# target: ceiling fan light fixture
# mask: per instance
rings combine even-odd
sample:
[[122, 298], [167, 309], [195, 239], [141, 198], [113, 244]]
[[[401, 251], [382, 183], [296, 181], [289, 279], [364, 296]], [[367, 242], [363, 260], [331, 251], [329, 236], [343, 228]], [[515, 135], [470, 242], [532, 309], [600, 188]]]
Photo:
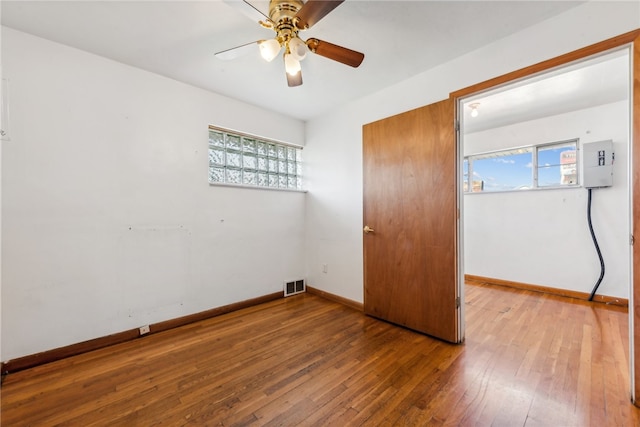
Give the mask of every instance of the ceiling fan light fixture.
[[262, 27], [275, 31], [274, 39], [256, 41], [215, 53], [216, 57], [220, 59], [232, 59], [239, 56], [239, 52], [249, 51], [251, 46], [257, 44], [263, 59], [270, 62], [282, 52], [285, 67], [288, 87], [300, 86], [302, 81], [301, 61], [305, 59], [309, 51], [315, 54], [355, 68], [361, 65], [364, 58], [364, 54], [341, 46], [313, 38], [305, 40], [298, 37], [298, 32], [310, 28], [345, 1], [343, 0], [269, 0], [269, 8], [268, 15], [254, 6], [252, 0], [223, 0], [244, 11], [253, 21], [257, 21]]
[[301, 66], [299, 60], [295, 58], [293, 54], [287, 53], [284, 56], [285, 68], [286, 72], [290, 75], [292, 76], [296, 75], [300, 70], [301, 72]]
[[270, 39], [268, 40], [262, 40], [258, 43], [259, 45], [261, 55], [266, 61], [270, 62], [277, 56], [281, 49], [281, 45], [277, 39]]
[[299, 37], [294, 37], [289, 41], [288, 46], [290, 53], [296, 60], [301, 61], [305, 58], [308, 50], [306, 43], [302, 41]]

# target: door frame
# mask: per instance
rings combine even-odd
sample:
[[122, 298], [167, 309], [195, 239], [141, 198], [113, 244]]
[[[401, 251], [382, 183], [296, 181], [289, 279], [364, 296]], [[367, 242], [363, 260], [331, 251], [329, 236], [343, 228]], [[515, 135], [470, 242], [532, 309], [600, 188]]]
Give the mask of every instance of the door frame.
[[[450, 93], [450, 97], [454, 100], [456, 120], [459, 116], [459, 104], [461, 100], [475, 94], [496, 88], [502, 85], [524, 79], [609, 51], [629, 46], [630, 52], [631, 71], [629, 141], [630, 165], [629, 175], [631, 216], [630, 225], [632, 236], [640, 235], [640, 230], [635, 229], [640, 226], [640, 221], [633, 221], [637, 214], [640, 218], [640, 28], [606, 40], [559, 56]], [[640, 406], [636, 397], [640, 397], [640, 369], [636, 369], [636, 362], [640, 363], [640, 275], [635, 276], [634, 270], [640, 271], [640, 248], [632, 247], [629, 301], [629, 350], [630, 388], [631, 400], [634, 405]], [[462, 270], [463, 253], [462, 255], [463, 237], [462, 230], [459, 230], [458, 266]], [[461, 149], [461, 131], [458, 126], [457, 140], [456, 145]], [[462, 162], [460, 149], [458, 151], [458, 164]], [[462, 223], [460, 210], [458, 212], [458, 224]], [[459, 185], [458, 185], [459, 199], [463, 196]], [[464, 273], [460, 270], [461, 278]]]

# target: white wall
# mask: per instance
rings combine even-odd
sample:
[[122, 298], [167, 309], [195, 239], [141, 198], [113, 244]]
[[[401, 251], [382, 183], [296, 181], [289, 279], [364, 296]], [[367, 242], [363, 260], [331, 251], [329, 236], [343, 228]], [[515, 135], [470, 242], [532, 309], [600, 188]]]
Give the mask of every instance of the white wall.
[[4, 75], [11, 80], [11, 143], [2, 143], [2, 361], [280, 291], [283, 280], [304, 277], [304, 193], [218, 187], [208, 185], [208, 124], [212, 124], [298, 144], [304, 143], [304, 123], [106, 59], [2, 27], [2, 59]]
[[[577, 49], [640, 27], [640, 4], [636, 2], [588, 2], [556, 17], [498, 41], [398, 84], [308, 122], [305, 155], [305, 160], [309, 162], [308, 179], [311, 184], [307, 201], [306, 222], [307, 268], [309, 285], [359, 302], [363, 302], [362, 238], [362, 126], [370, 122], [447, 98], [451, 92]], [[329, 264], [328, 273], [322, 273], [321, 267], [324, 262]]]
[[[304, 123], [108, 60], [7, 29], [2, 29], [2, 71], [11, 81], [12, 142], [2, 146], [2, 361], [281, 290], [281, 280], [306, 274], [311, 286], [362, 302], [362, 126], [367, 123], [449, 97], [450, 92], [640, 27], [640, 5], [636, 2], [590, 2], [558, 16], [308, 122], [306, 132]], [[211, 124], [305, 145], [304, 156], [309, 193], [305, 194], [211, 187], [207, 184], [206, 127]]]
[[[576, 188], [498, 193], [477, 193], [464, 195], [464, 261], [465, 273], [474, 275], [590, 293], [600, 274], [600, 264], [590, 234], [586, 218], [587, 189]], [[506, 148], [579, 138], [580, 144], [611, 139], [615, 143], [614, 187], [594, 190], [592, 198], [592, 222], [606, 265], [606, 273], [597, 294], [628, 298], [630, 276], [628, 155], [629, 117], [629, 101], [615, 103], [532, 121], [464, 135], [463, 143], [465, 155]]]

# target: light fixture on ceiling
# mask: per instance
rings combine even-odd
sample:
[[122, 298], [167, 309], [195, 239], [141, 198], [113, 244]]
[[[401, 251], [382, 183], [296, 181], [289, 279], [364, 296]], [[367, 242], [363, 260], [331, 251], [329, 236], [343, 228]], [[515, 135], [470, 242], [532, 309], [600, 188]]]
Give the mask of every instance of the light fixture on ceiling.
[[[302, 85], [301, 62], [310, 52], [344, 64], [356, 68], [361, 64], [365, 54], [314, 38], [305, 41], [298, 36], [298, 32], [307, 30], [340, 5], [345, 0], [270, 0], [268, 15], [260, 11], [248, 1], [228, 0], [222, 1], [241, 9], [262, 27], [275, 31], [275, 38], [257, 41], [261, 55], [265, 60], [270, 62], [284, 50], [283, 58], [285, 65], [288, 86], [293, 87]], [[229, 49], [217, 52], [216, 57], [225, 60], [236, 59], [241, 53], [248, 52], [247, 48], [257, 42], [252, 42]]]
[[306, 57], [308, 50], [306, 43], [298, 37], [287, 35], [284, 39], [278, 38], [260, 41], [259, 44], [261, 55], [266, 61], [271, 62], [278, 54], [282, 49], [283, 45], [285, 48], [284, 56], [285, 69], [288, 74], [292, 76], [296, 75], [301, 69], [300, 61], [302, 61]]
[[301, 71], [300, 61], [305, 59], [308, 49], [306, 43], [300, 39], [296, 34], [292, 37], [285, 38], [285, 52], [284, 56], [285, 70], [289, 75], [294, 76]]
[[271, 62], [278, 54], [281, 50], [284, 44], [285, 48], [284, 59], [286, 72], [292, 76], [298, 73], [301, 69], [300, 61], [305, 59], [308, 49], [306, 43], [296, 36], [293, 37], [286, 37], [284, 41], [282, 41], [277, 38], [259, 41], [259, 46], [261, 55], [266, 61]]
[[296, 75], [301, 69], [300, 61], [287, 49], [287, 50], [284, 56], [285, 69], [288, 74], [292, 76]]
[[302, 61], [306, 56], [308, 49], [306, 43], [296, 36], [289, 40], [288, 46], [290, 53], [293, 57], [299, 61]]
[[277, 56], [281, 49], [281, 45], [279, 41], [275, 39], [263, 40], [259, 41], [258, 43], [260, 50], [261, 55], [266, 61], [270, 62]]
[[478, 109], [480, 105], [480, 103], [473, 103], [469, 105], [470, 110], [471, 108], [471, 114], [470, 112], [471, 117], [477, 117], [479, 113]]

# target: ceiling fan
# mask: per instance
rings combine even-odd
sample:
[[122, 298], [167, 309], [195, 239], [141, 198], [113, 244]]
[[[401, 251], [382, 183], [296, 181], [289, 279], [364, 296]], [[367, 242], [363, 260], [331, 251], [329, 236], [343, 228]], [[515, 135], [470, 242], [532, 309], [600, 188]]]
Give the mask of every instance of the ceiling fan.
[[234, 59], [254, 48], [255, 43], [259, 46], [260, 53], [264, 59], [271, 62], [282, 50], [288, 86], [293, 87], [302, 85], [301, 61], [305, 58], [308, 51], [356, 68], [362, 63], [364, 57], [362, 53], [311, 37], [305, 41], [299, 37], [299, 32], [310, 28], [343, 2], [343, 0], [269, 0], [269, 16], [265, 15], [246, 0], [223, 0], [228, 4], [238, 9], [265, 28], [275, 30], [275, 38], [267, 40], [260, 40], [218, 52], [214, 56], [224, 60]]

